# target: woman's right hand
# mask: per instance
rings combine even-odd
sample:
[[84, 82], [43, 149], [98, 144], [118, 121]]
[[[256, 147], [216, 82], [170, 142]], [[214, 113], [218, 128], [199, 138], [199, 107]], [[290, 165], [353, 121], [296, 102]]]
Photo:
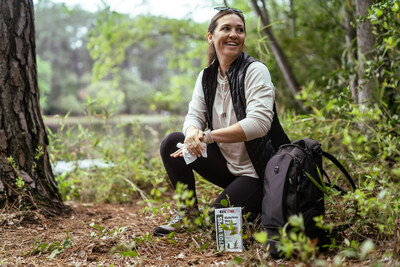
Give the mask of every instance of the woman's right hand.
[[185, 136], [184, 144], [189, 152], [193, 155], [196, 155], [197, 157], [201, 157], [203, 151], [205, 150], [201, 143], [201, 139], [202, 139], [204, 135], [203, 131], [196, 128], [192, 126], [190, 126], [186, 131], [186, 138]]
[[180, 148], [176, 151], [169, 156], [176, 158], [179, 157], [183, 157], [183, 147]]

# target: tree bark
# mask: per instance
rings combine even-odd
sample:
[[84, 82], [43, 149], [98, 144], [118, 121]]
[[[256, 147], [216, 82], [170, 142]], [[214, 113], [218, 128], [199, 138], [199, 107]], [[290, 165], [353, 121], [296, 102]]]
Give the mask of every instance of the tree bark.
[[372, 61], [374, 56], [374, 49], [375, 39], [373, 33], [373, 28], [372, 24], [369, 20], [365, 19], [368, 13], [368, 8], [375, 2], [372, 0], [355, 0], [356, 8], [356, 15], [360, 21], [357, 27], [357, 57], [359, 65], [358, 72], [358, 81], [359, 89], [355, 96], [355, 98], [359, 104], [365, 104], [372, 103], [372, 96], [373, 90], [375, 83], [372, 77], [366, 77], [367, 61]]
[[[264, 0], [260, 1], [254, 0], [250, 0], [256, 13], [260, 18], [263, 25], [263, 33], [267, 36], [271, 50], [275, 58], [289, 88], [294, 97], [300, 90], [300, 88], [297, 80], [287, 59], [287, 58], [277, 40], [274, 34], [270, 25], [270, 20], [269, 15], [266, 8], [265, 9], [265, 4]], [[301, 109], [304, 110], [303, 102], [297, 101]], [[261, 8], [258, 4], [258, 2], [262, 2], [263, 7]]]
[[356, 60], [357, 56], [356, 51], [354, 44], [356, 37], [356, 31], [352, 23], [353, 19], [354, 21], [354, 16], [353, 7], [350, 0], [346, 0], [344, 7], [345, 7], [345, 15], [346, 13], [345, 22], [345, 39], [347, 54], [347, 60], [349, 71], [349, 84], [352, 95], [353, 101], [354, 99], [357, 104], [358, 100], [357, 76], [355, 72]]
[[47, 215], [59, 214], [67, 208], [61, 200], [49, 160], [49, 155], [47, 151], [48, 140], [43, 120], [40, 111], [35, 45], [34, 10], [32, 0], [0, 0], [0, 7], [0, 209], [39, 209]]

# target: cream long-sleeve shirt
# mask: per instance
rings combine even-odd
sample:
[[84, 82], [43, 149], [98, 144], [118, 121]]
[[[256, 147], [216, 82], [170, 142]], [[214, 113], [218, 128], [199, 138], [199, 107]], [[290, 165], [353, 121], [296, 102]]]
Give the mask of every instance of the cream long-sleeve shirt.
[[[246, 136], [247, 141], [257, 138], [265, 136], [270, 129], [273, 117], [273, 106], [275, 95], [274, 88], [268, 68], [263, 64], [259, 62], [253, 62], [248, 68], [245, 78], [246, 118], [239, 122]], [[233, 106], [228, 79], [219, 73], [217, 78], [217, 89], [213, 107], [213, 128], [218, 129], [228, 127], [238, 122], [236, 116]], [[223, 155], [227, 161], [227, 166], [231, 173], [236, 176], [248, 176], [258, 178], [257, 174], [248, 155], [244, 142], [239, 142], [235, 143], [217, 143]], [[183, 132], [184, 134], [189, 126], [193, 126], [204, 131], [206, 123], [206, 107], [202, 85], [203, 70], [201, 71], [197, 79], [191, 101], [189, 104], [189, 110], [185, 118], [183, 126]]]

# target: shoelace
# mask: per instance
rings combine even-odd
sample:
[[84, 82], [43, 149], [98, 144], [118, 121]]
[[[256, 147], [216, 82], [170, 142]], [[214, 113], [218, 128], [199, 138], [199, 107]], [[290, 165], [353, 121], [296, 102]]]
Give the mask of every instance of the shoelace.
[[169, 223], [170, 225], [173, 224], [177, 223], [178, 222], [182, 219], [185, 214], [185, 211], [180, 212], [176, 210], [175, 211], [175, 215], [171, 220]]

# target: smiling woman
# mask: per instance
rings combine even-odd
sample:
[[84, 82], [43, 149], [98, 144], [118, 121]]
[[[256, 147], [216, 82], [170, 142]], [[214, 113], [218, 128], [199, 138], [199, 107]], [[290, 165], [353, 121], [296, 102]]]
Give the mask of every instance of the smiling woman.
[[[274, 89], [268, 69], [265, 65], [243, 52], [245, 46], [246, 30], [245, 21], [242, 11], [228, 7], [218, 8], [219, 12], [212, 18], [207, 33], [209, 45], [208, 51], [209, 65], [199, 74], [184, 123], [182, 132], [175, 132], [168, 135], [163, 141], [160, 148], [160, 153], [169, 178], [176, 189], [178, 182], [187, 186], [188, 190], [192, 191], [194, 205], [190, 207], [177, 207], [181, 210], [168, 224], [155, 227], [154, 234], [161, 236], [167, 235], [176, 230], [183, 216], [193, 219], [194, 215], [199, 214], [193, 170], [209, 181], [224, 189], [212, 205], [211, 210], [224, 207], [221, 203], [229, 203], [233, 206], [243, 208], [243, 214], [250, 214], [249, 220], [254, 220], [259, 214], [261, 210], [262, 192], [262, 185], [266, 163], [280, 145], [289, 141], [274, 113]], [[193, 162], [185, 161], [188, 156], [198, 157]], [[279, 137], [270, 139], [270, 132]], [[183, 143], [179, 149], [176, 148], [178, 143]], [[213, 222], [213, 211], [210, 215]]]

